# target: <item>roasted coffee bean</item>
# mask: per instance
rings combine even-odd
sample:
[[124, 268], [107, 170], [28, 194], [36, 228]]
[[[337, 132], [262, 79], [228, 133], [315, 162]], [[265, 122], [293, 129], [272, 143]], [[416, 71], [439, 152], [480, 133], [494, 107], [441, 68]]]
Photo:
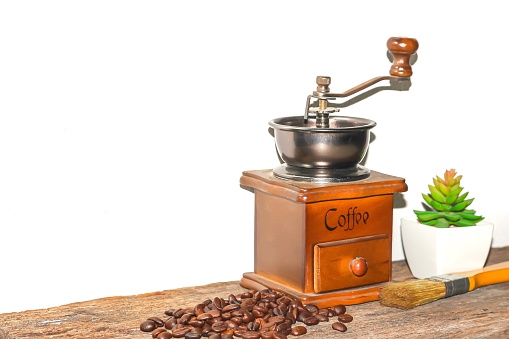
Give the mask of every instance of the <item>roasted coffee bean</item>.
[[189, 321], [194, 315], [190, 313], [187, 313], [185, 314], [180, 317], [178, 322], [185, 325], [188, 324]]
[[170, 339], [174, 336], [169, 332], [163, 332], [159, 334], [156, 338], [157, 339]]
[[166, 320], [164, 324], [164, 327], [169, 330], [171, 330], [177, 323], [177, 318], [176, 318], [173, 316], [172, 316]]
[[246, 292], [242, 293], [240, 297], [242, 298], [240, 299], [251, 298], [253, 297], [253, 293], [249, 292]]
[[353, 317], [349, 314], [346, 313], [338, 315], [338, 320], [344, 323], [348, 323], [352, 321], [353, 319]]
[[274, 338], [274, 334], [278, 332], [274, 331], [269, 331], [267, 332], [261, 333], [260, 335], [262, 339], [272, 339]]
[[223, 307], [222, 311], [225, 312], [229, 312], [234, 311], [240, 309], [241, 306], [238, 304], [233, 303], [235, 304], [231, 304], [224, 306], [226, 307]]
[[185, 334], [184, 338], [187, 339], [198, 339], [202, 337], [202, 335], [200, 333], [196, 332], [189, 332]]
[[247, 329], [250, 331], [258, 331], [260, 328], [260, 324], [256, 322], [251, 322], [247, 324]]
[[303, 323], [309, 326], [317, 325], [320, 321], [316, 316], [312, 316], [305, 319], [304, 319]]
[[164, 323], [162, 319], [158, 317], [151, 317], [146, 320], [151, 320], [155, 322], [158, 327], [163, 327], [164, 325]]
[[215, 332], [222, 332], [228, 329], [229, 328], [227, 324], [226, 323], [222, 321], [215, 322], [217, 323], [212, 324], [212, 330]]
[[140, 328], [141, 331], [146, 332], [150, 332], [157, 328], [157, 324], [152, 320], [145, 320], [145, 321], [141, 323]]
[[256, 301], [251, 298], [247, 298], [242, 301], [241, 306], [243, 308], [252, 311], [255, 305], [256, 305]]
[[347, 329], [346, 325], [340, 322], [336, 322], [332, 324], [332, 329], [342, 332], [345, 332]]
[[276, 324], [277, 325], [278, 325], [285, 322], [286, 318], [282, 316], [273, 316], [269, 318], [269, 322], [272, 322]]
[[213, 332], [210, 324], [206, 324], [202, 327], [202, 331], [201, 333], [203, 337], [207, 337], [209, 333]]
[[178, 309], [173, 312], [173, 316], [177, 317], [175, 318], [180, 318], [185, 312], [185, 310], [183, 309]]
[[312, 316], [312, 314], [310, 312], [306, 311], [302, 311], [298, 313], [297, 320], [301, 322], [304, 322], [304, 320]]
[[245, 313], [244, 311], [244, 316], [242, 318], [243, 323], [247, 323], [246, 324], [254, 320], [255, 318], [253, 314], [248, 311], [246, 311]]
[[172, 331], [173, 337], [178, 338], [184, 338], [187, 333], [191, 332], [192, 328], [188, 327], [184, 327], [176, 329], [175, 329]]
[[291, 334], [294, 336], [298, 336], [303, 335], [307, 333], [307, 331], [306, 327], [300, 325], [292, 328]]
[[209, 319], [211, 319], [214, 317], [208, 312], [204, 313], [203, 313], [196, 317], [198, 318], [195, 319], [205, 321]]
[[336, 314], [337, 315], [344, 314], [346, 311], [346, 307], [343, 305], [337, 305], [332, 308]]
[[318, 313], [319, 309], [317, 306], [310, 304], [304, 306], [311, 314], [316, 315]]
[[220, 339], [233, 339], [233, 334], [221, 334], [221, 335]]
[[221, 311], [216, 309], [217, 310], [210, 310], [208, 313], [214, 318], [220, 317], [221, 315]]
[[247, 329], [239, 326], [238, 328], [234, 329], [234, 336], [238, 337], [242, 337], [242, 336], [246, 331], [247, 333]]
[[233, 317], [232, 316], [231, 312], [224, 312], [222, 313], [220, 318], [224, 321], [229, 320]]
[[327, 315], [321, 314], [316, 314], [315, 317], [318, 318], [320, 322], [327, 322], [329, 321], [329, 317]]
[[289, 326], [289, 324], [285, 322], [276, 326], [276, 331], [280, 333], [282, 333], [286, 335], [290, 334], [292, 330], [291, 327], [291, 323]]
[[155, 329], [152, 333], [152, 338], [156, 338], [158, 334], [165, 332], [167, 332], [166, 329], [162, 328], [157, 328], [159, 329]]
[[193, 319], [189, 321], [188, 320], [187, 324], [196, 328], [197, 327], [201, 327], [203, 326], [205, 322], [203, 320]]
[[241, 338], [246, 339], [258, 339], [262, 336], [261, 335], [258, 331], [245, 331], [241, 336]]
[[171, 310], [167, 310], [163, 313], [165, 313], [165, 315], [170, 316], [172, 316], [174, 311], [174, 309], [169, 309]]
[[277, 332], [273, 334], [273, 339], [287, 339], [287, 335], [283, 333], [281, 333]]
[[256, 318], [261, 318], [266, 315], [265, 314], [265, 313], [261, 311], [254, 309], [253, 308], [252, 315]]

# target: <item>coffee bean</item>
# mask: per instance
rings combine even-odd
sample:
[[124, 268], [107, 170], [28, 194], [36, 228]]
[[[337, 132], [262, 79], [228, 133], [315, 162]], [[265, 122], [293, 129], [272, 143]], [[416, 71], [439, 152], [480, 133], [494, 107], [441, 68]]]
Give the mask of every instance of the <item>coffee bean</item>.
[[171, 339], [173, 337], [171, 333], [169, 332], [163, 332], [159, 334], [156, 338], [157, 339]]
[[310, 304], [304, 306], [311, 314], [315, 315], [317, 314], [319, 310], [317, 306]]
[[345, 314], [341, 314], [338, 316], [338, 320], [344, 323], [348, 323], [352, 321], [353, 319], [353, 318], [350, 314], [344, 313]]
[[166, 329], [162, 328], [157, 328], [159, 329], [155, 329], [152, 333], [152, 338], [156, 338], [160, 333], [167, 332]]
[[297, 321], [304, 322], [304, 320], [312, 316], [312, 314], [306, 310], [305, 311], [301, 311], [299, 312], [297, 317]]
[[191, 332], [192, 328], [187, 327], [183, 327], [181, 328], [175, 329], [172, 331], [173, 337], [178, 338], [186, 337], [185, 336], [186, 334], [190, 332]]
[[173, 314], [174, 316], [178, 318], [182, 316], [185, 312], [185, 310], [183, 309], [178, 309], [174, 311]]
[[337, 305], [332, 308], [336, 314], [337, 315], [344, 314], [346, 312], [346, 308], [345, 306], [340, 304], [341, 305]]
[[329, 317], [327, 315], [321, 314], [316, 314], [315, 317], [318, 318], [320, 322], [327, 322], [329, 321]]
[[229, 312], [234, 311], [240, 309], [241, 306], [238, 304], [234, 304], [236, 303], [232, 304], [230, 302], [230, 304], [225, 306], [222, 311], [225, 312]]
[[303, 323], [309, 326], [317, 325], [320, 321], [316, 316], [314, 316], [304, 319]]
[[196, 332], [190, 332], [186, 333], [184, 338], [187, 339], [199, 339], [203, 336], [200, 333]]
[[346, 325], [340, 322], [336, 322], [332, 324], [332, 329], [342, 332], [345, 332], [347, 329]]
[[299, 325], [292, 328], [291, 334], [294, 336], [299, 336], [307, 333], [307, 331], [306, 327], [302, 326]]
[[150, 332], [157, 328], [157, 324], [153, 321], [151, 320], [147, 320], [143, 322], [142, 322], [140, 326], [140, 330], [144, 332]]
[[273, 334], [273, 339], [287, 339], [287, 335], [283, 333], [281, 333], [277, 332]]
[[246, 339], [259, 339], [261, 336], [259, 332], [257, 331], [245, 331], [241, 336], [241, 338]]
[[222, 332], [228, 329], [228, 325], [224, 322], [223, 321], [219, 321], [213, 324], [212, 325], [212, 330], [215, 332]]
[[267, 332], [261, 333], [261, 338], [264, 339], [272, 339], [274, 338], [274, 334], [278, 333], [275, 331], [269, 331]]

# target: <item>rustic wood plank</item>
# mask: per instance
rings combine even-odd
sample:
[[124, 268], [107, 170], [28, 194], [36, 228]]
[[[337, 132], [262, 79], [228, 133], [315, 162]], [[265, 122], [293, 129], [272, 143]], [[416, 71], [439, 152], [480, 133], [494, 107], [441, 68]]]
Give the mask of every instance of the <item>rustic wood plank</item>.
[[[237, 294], [245, 291], [237, 281], [233, 281], [145, 294], [140, 295], [112, 297], [65, 305], [46, 309], [0, 314], [0, 339], [45, 338], [138, 338], [150, 339], [150, 334], [139, 331], [139, 326], [146, 318], [154, 316], [162, 317], [165, 310], [178, 307], [189, 307], [214, 296], [227, 297], [230, 293]], [[309, 333], [302, 338], [416, 338], [456, 338], [460, 337], [479, 338], [509, 338], [509, 282], [496, 285], [484, 287], [463, 295], [441, 300], [406, 311], [382, 306], [377, 302], [348, 306], [346, 311], [354, 316], [354, 320], [348, 326], [347, 332], [341, 333], [331, 330], [331, 322], [308, 327]], [[412, 277], [404, 260], [393, 264], [393, 277], [395, 281], [401, 281]], [[492, 249], [488, 264], [509, 260], [509, 247]]]

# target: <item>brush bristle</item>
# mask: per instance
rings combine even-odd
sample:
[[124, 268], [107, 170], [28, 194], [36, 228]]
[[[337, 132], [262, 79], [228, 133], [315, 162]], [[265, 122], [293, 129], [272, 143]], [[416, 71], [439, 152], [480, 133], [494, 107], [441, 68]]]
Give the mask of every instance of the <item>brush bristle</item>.
[[380, 293], [380, 303], [383, 305], [407, 310], [424, 304], [432, 302], [445, 297], [446, 288], [443, 282], [421, 279], [423, 280], [410, 280], [387, 285], [381, 288]]

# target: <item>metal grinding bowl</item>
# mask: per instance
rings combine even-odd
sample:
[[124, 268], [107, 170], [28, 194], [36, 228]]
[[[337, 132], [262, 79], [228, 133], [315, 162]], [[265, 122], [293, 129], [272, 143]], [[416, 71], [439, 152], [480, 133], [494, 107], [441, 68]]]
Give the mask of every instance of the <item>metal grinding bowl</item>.
[[[410, 77], [413, 73], [410, 63], [410, 57], [415, 55], [418, 48], [418, 41], [412, 38], [398, 37], [390, 37], [386, 44], [392, 58], [393, 63], [389, 72], [390, 76], [379, 76], [358, 85], [342, 93], [335, 93], [330, 91], [331, 78], [327, 76], [316, 76], [316, 90], [307, 97], [306, 108], [303, 116], [297, 116], [278, 118], [270, 121], [269, 125], [273, 128], [276, 147], [280, 157], [284, 164], [273, 169], [274, 176], [283, 179], [314, 182], [327, 182], [360, 180], [369, 177], [371, 171], [359, 164], [365, 156], [368, 150], [370, 139], [370, 130], [377, 125], [374, 121], [362, 118], [341, 116], [333, 116], [339, 109], [340, 105], [329, 105], [329, 101], [347, 97], [362, 91], [381, 81], [389, 80], [392, 85], [384, 89], [407, 90], [410, 86]], [[380, 88], [364, 92], [350, 101], [361, 100], [385, 88]], [[317, 106], [312, 106], [311, 99], [316, 99]]]
[[369, 146], [370, 136], [370, 131], [377, 123], [368, 119], [352, 117], [334, 116], [329, 117], [328, 127], [316, 127], [316, 118], [303, 119], [303, 115], [273, 119], [268, 123], [274, 130], [274, 136], [278, 154], [285, 164], [274, 169], [275, 176], [282, 178], [303, 181], [345, 181], [358, 180], [369, 176], [369, 170], [359, 165], [366, 154]]

